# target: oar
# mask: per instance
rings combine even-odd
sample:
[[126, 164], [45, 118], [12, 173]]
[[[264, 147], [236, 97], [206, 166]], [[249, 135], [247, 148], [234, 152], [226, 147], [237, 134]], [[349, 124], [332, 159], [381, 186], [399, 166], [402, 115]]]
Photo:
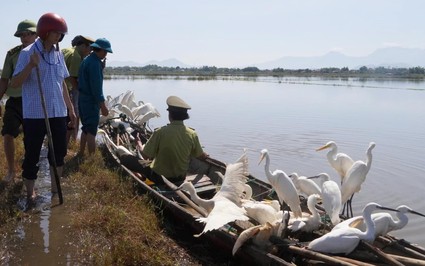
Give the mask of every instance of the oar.
[[44, 112], [46, 128], [48, 140], [48, 144], [50, 149], [51, 161], [52, 161], [54, 174], [59, 198], [59, 204], [63, 204], [63, 197], [58, 174], [53, 143], [51, 130], [48, 116], [44, 94], [42, 88], [41, 80], [40, 75], [40, 71], [38, 66], [37, 64], [36, 68], [38, 84], [41, 100], [43, 111]]

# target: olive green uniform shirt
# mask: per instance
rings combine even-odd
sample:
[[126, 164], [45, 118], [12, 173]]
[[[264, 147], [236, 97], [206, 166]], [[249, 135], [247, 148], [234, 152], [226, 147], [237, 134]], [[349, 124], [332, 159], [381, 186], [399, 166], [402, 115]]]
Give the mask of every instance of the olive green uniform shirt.
[[[62, 49], [63, 55], [64, 53], [65, 63], [67, 68], [70, 75], [70, 77], [78, 77], [78, 73], [79, 71], [80, 65], [83, 59], [79, 53], [78, 50], [73, 47], [72, 48], [68, 48]], [[66, 79], [66, 83], [69, 90], [74, 89], [73, 87], [72, 89], [72, 83], [67, 80]], [[79, 88], [74, 88], [77, 89]]]
[[171, 123], [154, 131], [153, 134], [144, 147], [143, 151], [149, 158], [154, 158], [151, 167], [156, 173], [169, 178], [185, 175], [188, 169], [191, 156], [192, 157], [198, 157], [202, 155], [203, 151], [196, 132], [192, 129], [184, 125], [183, 121], [172, 121]]
[[[1, 78], [5, 78], [10, 80], [12, 78], [14, 70], [16, 66], [20, 51], [23, 49], [23, 45], [18, 45], [7, 52], [7, 53], [2, 71]], [[13, 88], [9, 86], [8, 87], [5, 94], [10, 97], [22, 97], [22, 87]]]

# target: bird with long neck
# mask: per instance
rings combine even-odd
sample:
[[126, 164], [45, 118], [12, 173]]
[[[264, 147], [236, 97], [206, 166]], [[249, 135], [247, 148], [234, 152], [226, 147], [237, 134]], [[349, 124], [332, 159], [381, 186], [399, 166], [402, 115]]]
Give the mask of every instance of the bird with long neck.
[[335, 142], [330, 140], [327, 144], [317, 149], [316, 150], [316, 151], [320, 151], [326, 149], [330, 149], [327, 154], [327, 157], [328, 161], [332, 168], [334, 168], [339, 175], [341, 179], [341, 184], [343, 183], [345, 178], [348, 171], [351, 167], [353, 165], [354, 161], [351, 157], [344, 153], [338, 153], [338, 148]]
[[339, 214], [342, 206], [341, 201], [341, 193], [340, 189], [338, 185], [335, 181], [331, 180], [329, 175], [326, 173], [320, 173], [319, 175], [310, 177], [308, 178], [311, 179], [316, 178], [320, 180], [321, 184], [321, 189], [322, 193], [321, 193], [323, 205], [325, 210], [327, 214], [330, 218], [333, 225], [337, 225], [340, 221]]
[[248, 160], [245, 152], [235, 163], [227, 165], [221, 188], [211, 199], [203, 199], [198, 196], [192, 183], [186, 181], [177, 189], [180, 189], [188, 191], [193, 201], [208, 212], [208, 216], [198, 218], [197, 221], [205, 223], [205, 227], [201, 233], [194, 236], [199, 236], [209, 231], [217, 229], [230, 222], [237, 220], [247, 221], [249, 219], [245, 210], [241, 206], [241, 196], [246, 188], [245, 184], [247, 180], [248, 172]]
[[364, 162], [360, 160], [356, 161], [348, 171], [345, 179], [341, 187], [341, 201], [344, 206], [343, 211], [343, 215], [345, 212], [347, 217], [352, 217], [353, 215], [352, 208], [351, 204], [354, 193], [358, 193], [360, 191], [362, 183], [364, 182], [372, 164], [372, 150], [377, 145], [373, 142], [371, 142], [366, 152], [366, 161]]
[[289, 176], [293, 182], [298, 191], [299, 194], [307, 197], [313, 194], [321, 194], [321, 188], [313, 181], [304, 176], [300, 176], [296, 173], [293, 173], [289, 175]]
[[[408, 223], [409, 219], [407, 215], [408, 213], [413, 214], [420, 216], [425, 217], [425, 215], [421, 213], [417, 212], [413, 210], [409, 207], [405, 205], [401, 205], [396, 208], [398, 212], [396, 213], [397, 219], [394, 219], [390, 214], [385, 212], [375, 213], [372, 214], [372, 219], [375, 225], [375, 238], [379, 235], [385, 236], [387, 234], [392, 231], [399, 230], [405, 227]], [[362, 216], [356, 216], [342, 222], [333, 228], [334, 231], [341, 228], [350, 227], [356, 228], [363, 231], [366, 230], [366, 225], [364, 220]]]
[[262, 149], [259, 164], [265, 159], [265, 173], [268, 180], [271, 185], [276, 192], [278, 196], [279, 200], [282, 205], [284, 201], [288, 205], [291, 210], [296, 218], [302, 217], [302, 213], [300, 205], [300, 200], [298, 195], [297, 190], [293, 182], [285, 172], [281, 170], [276, 170], [272, 172], [270, 170], [270, 158], [267, 149]]
[[373, 202], [366, 205], [363, 210], [363, 215], [362, 215], [366, 225], [366, 230], [362, 231], [356, 228], [348, 227], [333, 230], [326, 234], [314, 240], [309, 243], [308, 248], [315, 251], [326, 253], [338, 254], [341, 253], [348, 254], [352, 252], [357, 246], [361, 240], [371, 243], [375, 240], [375, 226], [373, 221], [371, 217], [372, 212], [376, 210], [385, 210], [398, 211], [393, 209], [382, 206]]
[[318, 211], [316, 207], [316, 205], [321, 199], [319, 194], [312, 194], [308, 197], [307, 202], [307, 206], [309, 210], [311, 213], [311, 215], [304, 217], [300, 219], [290, 219], [288, 225], [288, 229], [294, 232], [301, 230], [302, 231], [307, 232], [311, 232], [318, 229], [322, 223], [321, 222], [321, 218]]

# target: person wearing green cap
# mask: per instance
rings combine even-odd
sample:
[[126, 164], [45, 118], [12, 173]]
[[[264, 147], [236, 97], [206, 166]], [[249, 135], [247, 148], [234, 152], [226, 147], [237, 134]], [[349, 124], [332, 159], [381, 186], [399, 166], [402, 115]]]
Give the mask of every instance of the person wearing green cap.
[[187, 103], [177, 96], [169, 96], [166, 102], [168, 106], [167, 110], [169, 114], [169, 124], [154, 131], [153, 135], [149, 139], [142, 149], [141, 153], [144, 159], [152, 159], [150, 166], [139, 169], [139, 172], [145, 175], [156, 184], [164, 184], [161, 175], [167, 178], [176, 185], [180, 185], [185, 180], [191, 157], [205, 160], [209, 155], [203, 151], [196, 131], [184, 124], [184, 120], [189, 119], [188, 111], [191, 107]]
[[89, 155], [95, 153], [96, 143], [95, 138], [96, 136], [100, 117], [99, 116], [99, 108], [102, 115], [107, 116], [109, 112], [105, 104], [105, 99], [103, 93], [103, 71], [107, 53], [112, 53], [111, 43], [106, 38], [100, 38], [90, 45], [93, 49], [92, 53], [83, 60], [80, 66], [78, 83], [79, 89], [79, 101], [78, 103], [79, 111], [82, 127], [81, 126], [80, 148], [79, 152], [80, 156], [84, 156], [86, 145], [88, 150]]
[[13, 181], [16, 175], [15, 166], [15, 145], [14, 140], [19, 134], [23, 122], [22, 109], [22, 87], [11, 87], [9, 83], [15, 69], [20, 51], [27, 46], [33, 43], [37, 37], [36, 32], [36, 26], [35, 22], [28, 20], [24, 20], [19, 23], [14, 36], [20, 38], [21, 44], [11, 49], [7, 52], [2, 71], [0, 82], [0, 101], [5, 94], [9, 97], [6, 103], [3, 121], [3, 127], [1, 133], [3, 137], [5, 155], [8, 167], [8, 171], [4, 181], [8, 182]]
[[[67, 127], [67, 143], [69, 143], [71, 136], [74, 142], [77, 138], [79, 124], [78, 101], [78, 74], [81, 62], [85, 57], [89, 55], [92, 49], [90, 45], [96, 41], [91, 38], [86, 36], [78, 35], [71, 41], [72, 47], [62, 49], [63, 55], [64, 53], [65, 63], [68, 69], [70, 76], [66, 79], [66, 83], [69, 91], [70, 97], [74, 107], [74, 112], [75, 112], [77, 121], [74, 127]], [[68, 119], [69, 122], [69, 116]]]

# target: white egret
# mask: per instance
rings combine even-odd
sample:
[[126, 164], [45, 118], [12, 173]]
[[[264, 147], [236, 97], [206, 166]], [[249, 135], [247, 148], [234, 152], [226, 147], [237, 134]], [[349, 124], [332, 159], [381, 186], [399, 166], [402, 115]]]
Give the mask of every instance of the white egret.
[[308, 208], [311, 213], [312, 214], [307, 217], [306, 217], [295, 219], [291, 219], [289, 220], [288, 229], [294, 232], [301, 230], [301, 231], [306, 232], [311, 232], [318, 229], [322, 223], [321, 224], [321, 219], [318, 211], [316, 207], [315, 208], [316, 205], [321, 199], [319, 194], [313, 194], [308, 197], [307, 204]]
[[339, 214], [342, 206], [341, 199], [341, 193], [340, 189], [338, 185], [335, 181], [332, 181], [327, 173], [322, 173], [316, 176], [309, 177], [309, 179], [313, 178], [317, 178], [321, 181], [322, 193], [322, 200], [325, 211], [330, 218], [333, 225], [337, 225], [340, 221]]
[[273, 235], [274, 229], [273, 225], [271, 223], [267, 222], [266, 224], [262, 224], [255, 226], [249, 228], [243, 231], [238, 237], [235, 243], [232, 251], [232, 255], [234, 255], [241, 246], [248, 240], [252, 238], [252, 242], [259, 247], [263, 248], [270, 244], [271, 244], [269, 240], [271, 235]]
[[132, 109], [132, 113], [135, 119], [137, 120], [138, 118], [139, 117], [143, 116], [150, 112], [157, 117], [160, 117], [160, 114], [158, 110], [150, 103], [146, 103], [138, 106]]
[[289, 206], [291, 210], [294, 214], [295, 218], [300, 218], [302, 215], [300, 204], [300, 200], [295, 185], [285, 172], [281, 170], [276, 170], [273, 172], [270, 171], [270, 160], [267, 148], [261, 151], [261, 155], [259, 165], [264, 158], [266, 159], [265, 166], [265, 173], [268, 180], [271, 185], [275, 190], [281, 203], [285, 202]]
[[328, 161], [332, 167], [336, 170], [339, 175], [341, 179], [341, 184], [342, 184], [346, 176], [347, 171], [350, 169], [354, 162], [354, 161], [351, 157], [344, 153], [338, 153], [338, 148], [335, 142], [330, 140], [327, 144], [317, 149], [316, 150], [316, 151], [320, 151], [325, 149], [329, 149], [331, 150], [327, 153], [327, 157]]
[[192, 183], [188, 182], [184, 182], [178, 189], [187, 190], [190, 194], [192, 200], [207, 211], [209, 213], [207, 217], [201, 217], [197, 219], [200, 222], [206, 223], [202, 233], [194, 236], [199, 236], [209, 231], [217, 229], [230, 222], [237, 220], [247, 221], [250, 217], [246, 216], [246, 211], [241, 206], [241, 196], [245, 188], [244, 184], [246, 183], [248, 174], [248, 160], [245, 152], [238, 160], [236, 163], [230, 164], [227, 165], [225, 175], [220, 190], [210, 199], [203, 199], [198, 196]]
[[127, 105], [120, 103], [118, 103], [113, 106], [114, 108], [116, 107], [119, 111], [127, 116], [130, 120], [134, 120], [134, 118], [131, 110]]
[[288, 176], [291, 178], [293, 182], [299, 193], [299, 194], [303, 195], [307, 197], [313, 194], [321, 194], [321, 190], [319, 186], [313, 181], [304, 176], [300, 176], [296, 173], [292, 173], [292, 174]]
[[271, 236], [281, 236], [284, 229], [286, 229], [286, 223], [289, 217], [288, 211], [285, 211], [282, 216], [282, 219], [271, 223], [268, 222], [265, 224], [254, 226], [243, 231], [238, 237], [235, 243], [232, 252], [233, 256], [237, 251], [244, 243], [250, 239], [252, 239], [252, 243], [261, 248], [267, 248], [271, 243], [269, 240]]
[[387, 210], [398, 211], [393, 209], [382, 206], [376, 203], [368, 203], [363, 210], [363, 217], [365, 221], [366, 225], [366, 231], [362, 231], [356, 228], [346, 227], [330, 231], [330, 232], [314, 240], [309, 243], [308, 248], [315, 251], [326, 253], [338, 254], [342, 253], [347, 254], [351, 253], [357, 246], [361, 240], [372, 243], [375, 239], [375, 227], [371, 217], [372, 212], [376, 210]]
[[266, 201], [242, 200], [242, 206], [246, 211], [248, 216], [256, 221], [260, 224], [266, 224], [266, 222], [272, 223], [282, 218], [282, 212], [280, 209], [280, 204], [277, 200], [270, 201], [264, 200]]
[[371, 142], [366, 152], [366, 163], [360, 160], [356, 161], [348, 171], [345, 179], [341, 187], [341, 197], [342, 203], [346, 205], [343, 209], [343, 214], [346, 207], [346, 217], [353, 217], [351, 202], [354, 194], [360, 191], [362, 185], [365, 180], [368, 173], [371, 167], [372, 161], [372, 149], [376, 146], [374, 142]]
[[102, 134], [104, 136], [105, 144], [108, 145], [112, 146], [114, 151], [118, 157], [120, 157], [124, 155], [130, 155], [134, 156], [134, 154], [129, 150], [125, 147], [121, 145], [117, 145], [110, 139], [108, 135], [104, 130], [100, 129], [98, 129], [97, 133], [100, 134]]
[[[396, 215], [398, 220], [395, 219], [388, 213], [383, 212], [379, 213], [373, 213], [372, 217], [375, 227], [375, 238], [379, 235], [383, 236], [392, 231], [399, 230], [406, 226], [409, 220], [407, 214], [409, 213], [425, 217], [425, 215], [420, 213], [413, 210], [409, 207], [405, 205], [401, 205], [396, 208], [397, 212]], [[366, 225], [364, 220], [362, 216], [357, 216], [346, 220], [342, 222], [332, 229], [335, 230], [340, 228], [353, 227], [363, 231], [366, 230]]]

